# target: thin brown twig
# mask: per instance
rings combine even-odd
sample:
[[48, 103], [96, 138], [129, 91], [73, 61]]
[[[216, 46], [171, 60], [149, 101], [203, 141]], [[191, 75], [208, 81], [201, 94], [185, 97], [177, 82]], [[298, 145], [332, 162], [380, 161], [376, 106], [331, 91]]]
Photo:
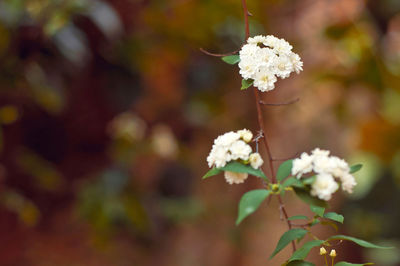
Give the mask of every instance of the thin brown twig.
[[281, 103], [267, 103], [263, 101], [259, 101], [259, 104], [269, 106], [281, 106], [293, 104], [299, 101], [300, 99], [301, 98], [297, 98], [295, 99], [287, 102]]
[[198, 49], [205, 54], [211, 56], [218, 57], [222, 57], [231, 55], [235, 54], [239, 52], [241, 48], [239, 48], [239, 49], [232, 52], [220, 54], [218, 53], [213, 53], [206, 50], [202, 48]]
[[330, 246], [333, 247], [338, 246], [343, 243], [343, 240], [339, 240], [337, 243], [333, 244], [330, 243]]
[[[290, 221], [288, 219], [289, 217], [286, 210], [281, 197], [282, 196], [278, 195], [278, 202], [279, 200], [281, 214], [283, 214], [284, 218], [284, 219], [287, 223], [289, 230], [291, 230], [292, 229], [292, 225]], [[294, 241], [291, 241], [293, 252], [293, 254], [296, 250], [296, 246]]]
[[263, 133], [260, 129], [257, 133], [257, 135], [253, 138], [253, 142], [258, 142], [259, 140], [260, 139], [264, 137]]
[[297, 153], [290, 157], [282, 158], [272, 158], [273, 161], [284, 161], [295, 158], [297, 157], [299, 153], [297, 151]]
[[247, 8], [246, 0], [242, 0], [242, 5], [244, 14], [245, 24], [245, 38], [246, 42], [247, 40], [250, 36], [249, 26], [248, 17], [250, 13]]

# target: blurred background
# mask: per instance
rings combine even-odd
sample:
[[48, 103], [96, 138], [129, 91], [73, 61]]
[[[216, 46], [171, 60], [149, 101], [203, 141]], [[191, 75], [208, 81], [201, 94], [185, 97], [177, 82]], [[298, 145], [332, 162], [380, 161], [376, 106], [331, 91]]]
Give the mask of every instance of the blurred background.
[[[214, 138], [227, 131], [248, 128], [254, 132], [258, 130], [252, 90], [240, 91], [239, 69], [200, 52], [200, 47], [216, 53], [234, 51], [242, 45], [244, 29], [240, 0], [0, 0], [0, 265], [15, 266], [133, 265], [138, 266], [244, 266], [279, 265], [289, 256], [289, 248], [271, 260], [267, 260], [280, 236], [287, 229], [279, 217], [278, 204], [273, 200], [237, 227], [234, 223], [239, 199], [243, 193], [262, 184], [252, 177], [245, 184], [229, 186], [220, 175], [201, 182], [201, 177], [207, 170], [206, 158]], [[359, 184], [353, 195], [337, 194], [331, 204], [333, 210], [345, 214], [345, 225], [340, 227], [340, 232], [378, 243], [400, 247], [400, 192], [400, 0], [357, 0], [248, 0], [251, 16], [251, 34], [272, 34], [288, 40], [304, 60], [304, 72], [277, 83], [277, 90], [263, 95], [265, 101], [282, 102], [301, 97], [299, 102], [291, 106], [265, 107], [265, 118], [275, 158], [288, 158], [317, 147], [328, 149], [353, 163], [364, 163], [364, 168], [355, 175]], [[345, 243], [336, 247], [339, 259], [354, 262], [374, 261], [378, 265], [400, 265], [400, 252], [367, 250]], [[309, 213], [308, 207], [289, 193], [285, 199], [289, 215]], [[308, 258], [318, 265], [324, 264], [316, 249]], [[331, 228], [316, 229], [321, 237], [337, 233]]]

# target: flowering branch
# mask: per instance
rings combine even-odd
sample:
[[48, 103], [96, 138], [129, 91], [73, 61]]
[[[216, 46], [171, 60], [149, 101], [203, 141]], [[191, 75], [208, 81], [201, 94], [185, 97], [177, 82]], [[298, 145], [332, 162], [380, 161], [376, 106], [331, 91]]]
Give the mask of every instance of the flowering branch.
[[[263, 117], [261, 109], [261, 102], [259, 94], [259, 90], [255, 87], [253, 88], [254, 92], [256, 101], [257, 116], [261, 134], [264, 136], [263, 141], [267, 154], [268, 158], [270, 171], [273, 184], [278, 183], [275, 175], [273, 163], [273, 159], [272, 155], [266, 134]], [[244, 15], [245, 25], [245, 36], [246, 42], [250, 36], [249, 23], [248, 17], [250, 13], [247, 8], [246, 0], [242, 0], [242, 6]], [[288, 226], [289, 230], [292, 229], [292, 225], [288, 219], [289, 217], [283, 203], [282, 197], [278, 193], [278, 199], [280, 206], [280, 210], [283, 215]], [[296, 245], [294, 239], [291, 243], [293, 252], [297, 251], [296, 250]]]
[[[210, 170], [204, 175], [203, 179], [223, 173], [226, 180], [229, 184], [241, 184], [251, 175], [262, 179], [264, 188], [247, 191], [240, 200], [237, 221], [237, 225], [258, 209], [261, 204], [266, 200], [268, 205], [273, 196], [278, 197], [280, 218], [287, 223], [288, 230], [283, 234], [270, 258], [274, 256], [284, 248], [291, 243], [293, 251], [291, 256], [283, 265], [287, 266], [300, 265], [315, 265], [304, 260], [313, 247], [321, 247], [320, 254], [326, 256], [327, 252], [322, 246], [331, 247], [330, 240], [348, 240], [367, 248], [384, 248], [362, 240], [348, 236], [338, 235], [330, 237], [325, 240], [320, 239], [311, 232], [311, 228], [317, 224], [333, 226], [337, 231], [336, 223], [343, 223], [344, 217], [334, 212], [325, 213], [326, 203], [340, 187], [347, 192], [351, 194], [356, 183], [353, 173], [361, 169], [361, 165], [354, 165], [350, 167], [345, 161], [335, 156], [329, 156], [330, 152], [316, 148], [309, 154], [303, 152], [299, 158], [286, 160], [280, 164], [275, 173], [274, 162], [284, 160], [273, 158], [266, 132], [261, 106], [280, 106], [296, 103], [299, 98], [283, 103], [268, 103], [260, 100], [260, 92], [266, 92], [274, 89], [277, 78], [288, 78], [293, 71], [299, 73], [302, 69], [303, 64], [299, 56], [292, 51], [292, 46], [284, 40], [271, 35], [250, 37], [249, 24], [249, 12], [246, 5], [246, 0], [242, 0], [245, 29], [245, 43], [241, 48], [238, 55], [227, 55], [213, 54], [201, 49], [205, 53], [214, 56], [223, 56], [222, 60], [229, 64], [239, 64], [243, 90], [253, 87], [254, 91], [259, 129], [257, 135], [246, 129], [228, 132], [216, 138], [207, 160]], [[294, 192], [299, 198], [310, 206], [311, 211], [315, 214], [312, 218], [302, 215], [289, 216], [282, 198], [287, 191]], [[270, 178], [268, 178], [260, 168], [264, 162], [259, 152], [259, 144], [262, 140], [268, 159]], [[296, 250], [295, 240], [300, 241], [307, 235], [311, 236], [312, 240], [305, 243], [300, 249]], [[334, 263], [334, 259], [337, 255], [333, 248], [329, 255], [332, 259], [332, 266], [354, 265], [344, 262]], [[306, 219], [306, 223], [293, 223], [292, 220]], [[252, 150], [251, 143], [255, 143], [256, 151]]]

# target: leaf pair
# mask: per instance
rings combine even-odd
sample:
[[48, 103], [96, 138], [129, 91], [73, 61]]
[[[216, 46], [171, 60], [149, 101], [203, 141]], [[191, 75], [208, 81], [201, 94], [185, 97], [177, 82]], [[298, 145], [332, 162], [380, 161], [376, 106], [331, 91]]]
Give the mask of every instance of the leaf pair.
[[[379, 246], [363, 240], [348, 236], [342, 235], [336, 235], [324, 240], [312, 240], [305, 243], [302, 247], [295, 251], [291, 257], [288, 262], [297, 261], [301, 262], [305, 259], [312, 248], [320, 246], [330, 241], [335, 240], [344, 240], [351, 241], [363, 247], [368, 248], [385, 249], [389, 249], [393, 247], [387, 247]], [[269, 258], [272, 258], [289, 244], [291, 241], [303, 239], [309, 230], [297, 228], [295, 229], [291, 229], [284, 233], [281, 237], [274, 251]], [[340, 266], [350, 265], [354, 265], [352, 264], [344, 264], [348, 262], [341, 262]], [[287, 264], [290, 265], [303, 265], [303, 264]], [[322, 215], [321, 210], [316, 211]], [[365, 265], [363, 264], [354, 264], [356, 265]], [[309, 264], [304, 264], [305, 266]]]
[[[228, 55], [230, 56], [225, 56], [221, 58], [223, 61], [227, 63], [232, 65], [236, 64], [240, 62], [240, 56], [238, 55]], [[253, 85], [254, 80], [250, 79], [244, 80], [246, 79], [242, 79], [241, 90], [244, 90], [248, 88]]]
[[[329, 237], [328, 239], [324, 240], [313, 240], [306, 243], [300, 248], [296, 251], [293, 254], [289, 260], [289, 262], [293, 261], [300, 260], [300, 261], [305, 259], [312, 248], [320, 246], [326, 242], [333, 240], [344, 240], [351, 241], [359, 245], [360, 246], [367, 248], [384, 249], [390, 249], [394, 247], [387, 247], [379, 246], [363, 240], [348, 236], [342, 235], [337, 235], [335, 236]], [[340, 262], [339, 266], [352, 265], [369, 265], [367, 264], [349, 264], [346, 262]]]

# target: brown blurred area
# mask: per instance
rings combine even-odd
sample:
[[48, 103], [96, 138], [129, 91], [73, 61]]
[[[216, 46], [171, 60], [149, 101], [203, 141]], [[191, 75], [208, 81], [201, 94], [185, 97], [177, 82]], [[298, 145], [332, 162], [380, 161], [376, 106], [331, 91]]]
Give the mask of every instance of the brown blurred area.
[[[244, 192], [262, 185], [254, 177], [242, 185], [229, 186], [220, 176], [201, 182], [201, 177], [207, 170], [206, 158], [214, 138], [227, 131], [247, 128], [256, 133], [258, 129], [252, 91], [241, 91], [238, 69], [200, 52], [200, 46], [212, 52], [234, 51], [243, 43], [244, 29], [240, 0], [1, 0], [0, 5], [0, 265], [9, 266], [123, 266], [127, 265], [142, 266], [244, 266], [281, 265], [291, 251], [287, 248], [272, 260], [268, 259], [282, 233], [287, 229], [280, 219], [278, 202], [273, 201], [236, 227], [237, 203]], [[369, 1], [353, 0], [248, 0], [251, 16], [251, 34], [272, 34], [290, 41], [304, 62], [304, 72], [278, 82], [276, 90], [263, 94], [265, 102], [282, 102], [301, 97], [299, 102], [291, 106], [265, 107], [265, 117], [273, 153], [276, 158], [286, 158], [317, 147], [328, 149], [353, 163], [364, 163], [364, 168], [356, 176], [359, 185], [352, 196], [338, 194], [331, 204], [333, 210], [344, 214], [346, 220], [339, 232], [387, 245], [400, 246], [399, 212], [400, 159], [400, 0]], [[347, 243], [337, 246], [338, 259], [354, 262], [374, 261], [377, 265], [400, 266], [400, 256], [397, 251], [369, 251]], [[288, 193], [285, 201], [290, 215], [309, 213], [308, 207]], [[323, 262], [315, 249], [309, 259], [318, 265]], [[318, 232], [322, 237], [335, 233], [331, 228], [321, 228]]]

